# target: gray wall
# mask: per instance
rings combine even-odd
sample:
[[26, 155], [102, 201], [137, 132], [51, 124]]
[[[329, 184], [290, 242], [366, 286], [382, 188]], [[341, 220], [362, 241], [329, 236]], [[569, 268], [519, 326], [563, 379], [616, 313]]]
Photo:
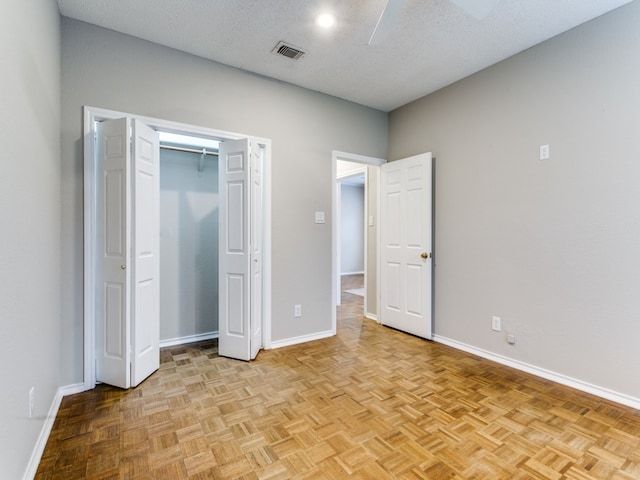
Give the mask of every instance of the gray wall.
[[[82, 381], [82, 201], [81, 106], [88, 105], [269, 138], [272, 142], [272, 234], [273, 254], [272, 299], [272, 336], [274, 341], [331, 330], [331, 229], [332, 149], [385, 158], [387, 151], [387, 114], [332, 97], [256, 76], [193, 56], [124, 35], [65, 18], [62, 23], [62, 118], [63, 217], [62, 221], [63, 301], [63, 352], [62, 382], [66, 384]], [[328, 217], [323, 225], [314, 224], [314, 211], [325, 211]], [[303, 318], [293, 318], [294, 304], [302, 304]], [[301, 175], [314, 181], [299, 181]]]
[[218, 167], [217, 157], [205, 156], [202, 170], [198, 169], [200, 154], [160, 150], [160, 341], [214, 332], [218, 331]]
[[360, 273], [364, 272], [364, 207], [365, 203], [364, 192], [364, 186], [359, 186], [349, 185], [342, 183], [341, 188], [340, 239], [341, 243], [340, 257], [341, 263], [341, 274], [350, 273]]
[[[640, 214], [638, 209], [640, 192], [640, 2], [635, 2], [542, 44], [449, 87], [390, 113], [390, 159], [394, 160], [430, 150], [437, 157], [435, 334], [586, 382], [639, 398], [640, 332]], [[516, 335], [516, 346], [507, 345], [504, 334], [491, 331], [491, 315], [501, 316], [504, 330]], [[539, 145], [550, 144], [551, 159], [539, 161]]]
[[377, 317], [377, 251], [378, 229], [378, 188], [380, 167], [370, 165], [367, 169], [367, 217], [373, 217], [373, 225], [369, 225], [369, 218], [366, 219], [367, 251], [367, 288], [366, 297], [365, 314], [370, 316]]
[[[0, 17], [0, 63], [2, 67], [2, 106], [0, 113], [0, 213], [3, 234], [0, 255], [0, 377], [2, 387], [0, 418], [0, 460], [2, 478], [15, 479], [22, 477], [59, 384], [60, 360], [60, 136], [60, 23], [56, 3], [49, 0], [32, 0], [4, 5]], [[35, 386], [35, 415], [28, 419], [28, 391]]]

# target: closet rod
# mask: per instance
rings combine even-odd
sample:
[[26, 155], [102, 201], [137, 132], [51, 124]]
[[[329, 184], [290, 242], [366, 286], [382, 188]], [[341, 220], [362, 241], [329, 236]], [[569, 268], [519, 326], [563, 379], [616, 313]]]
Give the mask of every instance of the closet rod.
[[[192, 153], [202, 154], [203, 150], [187, 148], [183, 147], [179, 147], [164, 145], [160, 145], [160, 148], [163, 149], [177, 151]], [[205, 154], [208, 155], [214, 156], [218, 156], [218, 152], [210, 151], [205, 149]]]

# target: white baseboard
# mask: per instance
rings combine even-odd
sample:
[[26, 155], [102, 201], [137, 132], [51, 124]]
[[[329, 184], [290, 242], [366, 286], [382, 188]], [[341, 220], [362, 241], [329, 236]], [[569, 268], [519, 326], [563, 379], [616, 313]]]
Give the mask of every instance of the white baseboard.
[[65, 386], [59, 388], [59, 391], [63, 397], [74, 394], [83, 392], [92, 389], [84, 383], [76, 383], [78, 384], [73, 384]]
[[379, 323], [378, 320], [377, 315], [375, 314], [369, 313], [365, 313], [365, 318], [375, 321]]
[[493, 361], [500, 364], [544, 378], [608, 400], [640, 410], [640, 399], [602, 387], [555, 372], [516, 360], [500, 355], [445, 337], [437, 335], [433, 335], [433, 340], [449, 346]]
[[23, 478], [23, 480], [31, 480], [34, 478], [53, 426], [63, 397], [69, 395], [82, 392], [88, 389], [84, 383], [79, 383], [65, 386], [58, 388], [50, 406], [50, 408], [33, 450]]
[[201, 334], [173, 338], [160, 341], [160, 348], [178, 345], [192, 343], [207, 340], [218, 338], [220, 332], [216, 331], [214, 332], [209, 332]]
[[328, 330], [329, 331], [320, 332], [315, 334], [299, 336], [277, 341], [272, 341], [270, 348], [272, 349], [299, 344], [322, 339], [330, 337], [335, 335], [335, 332]]
[[364, 271], [356, 271], [354, 272], [341, 272], [340, 276], [353, 275], [359, 275], [364, 274]]

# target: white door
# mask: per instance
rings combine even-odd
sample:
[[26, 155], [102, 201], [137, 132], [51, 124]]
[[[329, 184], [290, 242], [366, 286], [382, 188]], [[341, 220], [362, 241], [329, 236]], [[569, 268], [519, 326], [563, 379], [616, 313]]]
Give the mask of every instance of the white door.
[[131, 272], [133, 313], [131, 318], [132, 328], [132, 361], [131, 386], [136, 386], [159, 368], [159, 234], [160, 230], [159, 217], [159, 142], [158, 135], [154, 130], [133, 118], [132, 122], [133, 152], [133, 172], [131, 188], [132, 205], [131, 205], [133, 233], [132, 242], [133, 268]]
[[130, 122], [128, 118], [100, 122], [97, 128], [96, 167], [97, 165], [96, 195], [98, 204], [96, 222], [96, 286], [95, 297], [96, 343], [96, 380], [105, 383], [123, 388], [130, 388], [130, 317], [129, 313], [130, 299], [128, 288], [130, 281], [130, 270], [127, 270], [129, 244], [127, 190], [130, 162], [129, 136]]
[[263, 301], [263, 257], [262, 253], [263, 243], [263, 158], [264, 150], [253, 143], [250, 150], [251, 160], [251, 203], [250, 220], [251, 284], [250, 334], [251, 338], [250, 345], [251, 359], [255, 359], [259, 351], [263, 346], [263, 313], [262, 309]]
[[426, 153], [385, 164], [381, 168], [380, 224], [381, 228], [381, 278], [380, 292], [381, 296], [380, 315], [382, 324], [428, 339], [432, 337], [432, 254], [432, 153]]
[[[262, 337], [261, 329], [262, 253], [261, 246], [262, 232], [257, 230], [261, 220], [253, 221], [251, 212], [256, 210], [258, 203], [252, 204], [252, 196], [254, 202], [262, 202], [261, 166], [255, 166], [261, 158], [257, 147], [248, 139], [221, 142], [219, 150], [219, 348], [220, 355], [242, 360], [252, 360], [260, 347], [252, 348], [253, 335]], [[259, 288], [259, 292], [252, 292], [252, 288]], [[260, 194], [252, 194], [255, 189]], [[254, 184], [253, 177], [258, 177]]]
[[[95, 294], [96, 336], [96, 381], [124, 388], [129, 388], [138, 384], [159, 367], [158, 264], [158, 145], [157, 134], [147, 127], [127, 118], [101, 122], [97, 128], [96, 164], [98, 173], [96, 184], [97, 215], [96, 222], [96, 290]], [[136, 132], [133, 146], [131, 136], [132, 130]]]

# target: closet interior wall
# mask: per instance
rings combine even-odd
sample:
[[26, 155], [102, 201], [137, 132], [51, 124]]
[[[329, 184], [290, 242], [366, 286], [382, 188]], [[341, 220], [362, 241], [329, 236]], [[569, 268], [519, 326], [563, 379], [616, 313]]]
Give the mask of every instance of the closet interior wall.
[[205, 336], [217, 336], [218, 328], [218, 167], [217, 156], [162, 149], [160, 154], [160, 343], [186, 343], [191, 340]]

